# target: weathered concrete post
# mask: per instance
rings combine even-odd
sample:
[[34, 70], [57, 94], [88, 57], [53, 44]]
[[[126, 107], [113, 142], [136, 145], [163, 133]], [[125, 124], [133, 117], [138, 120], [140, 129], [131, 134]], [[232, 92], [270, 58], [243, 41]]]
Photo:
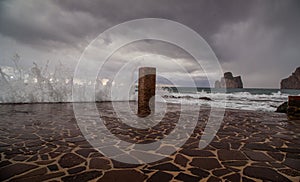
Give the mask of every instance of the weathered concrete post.
[[156, 75], [156, 68], [150, 67], [140, 67], [139, 70], [138, 90], [138, 116], [141, 117], [145, 117], [151, 114], [151, 111], [154, 112], [155, 105], [155, 97]]

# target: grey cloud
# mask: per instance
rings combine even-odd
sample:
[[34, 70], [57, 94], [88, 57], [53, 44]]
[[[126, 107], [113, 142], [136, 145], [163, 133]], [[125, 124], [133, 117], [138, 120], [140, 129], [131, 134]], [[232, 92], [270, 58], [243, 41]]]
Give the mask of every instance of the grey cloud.
[[[150, 0], [103, 0], [99, 1], [93, 0], [47, 0], [43, 1], [31, 0], [26, 1], [18, 0], [5, 0], [0, 2], [0, 37], [5, 37], [16, 41], [19, 47], [30, 47], [35, 50], [40, 50], [38, 57], [48, 56], [50, 51], [59, 52], [66, 52], [70, 55], [79, 55], [88, 44], [92, 40], [100, 33], [109, 28], [122, 22], [138, 18], [146, 18], [151, 17], [171, 19], [180, 22], [198, 32], [212, 47], [220, 61], [225, 71], [232, 71], [236, 74], [243, 74], [247, 87], [277, 87], [280, 79], [290, 74], [299, 63], [300, 53], [300, 23], [300, 4], [298, 0], [251, 1], [229, 0], [224, 1], [214, 0], [193, 0], [189, 1], [175, 0], [156, 1]], [[161, 43], [145, 41], [137, 46], [129, 45], [124, 54], [134, 51], [138, 52], [164, 55], [168, 57], [186, 60], [186, 66], [193, 60], [184, 52], [176, 51], [175, 47]], [[197, 72], [197, 68], [191, 67], [191, 72]], [[111, 44], [109, 36], [104, 42]], [[116, 60], [119, 64], [123, 60]]]

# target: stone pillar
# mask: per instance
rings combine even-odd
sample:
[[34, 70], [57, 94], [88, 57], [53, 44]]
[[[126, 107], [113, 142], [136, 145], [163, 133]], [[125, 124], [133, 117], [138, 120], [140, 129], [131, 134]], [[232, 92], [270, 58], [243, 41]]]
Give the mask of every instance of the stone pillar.
[[155, 104], [155, 97], [156, 77], [156, 68], [150, 67], [140, 67], [139, 70], [138, 90], [138, 116], [141, 117], [145, 117], [151, 114], [151, 111], [154, 112]]
[[290, 121], [291, 120], [300, 120], [300, 96], [289, 96], [288, 98], [288, 102], [287, 115]]

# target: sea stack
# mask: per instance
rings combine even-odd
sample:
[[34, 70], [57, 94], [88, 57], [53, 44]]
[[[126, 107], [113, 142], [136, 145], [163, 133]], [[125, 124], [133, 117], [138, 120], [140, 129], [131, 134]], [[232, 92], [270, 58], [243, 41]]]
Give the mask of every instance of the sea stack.
[[224, 74], [224, 78], [223, 76], [220, 81], [218, 79], [215, 83], [215, 88], [243, 88], [243, 84], [242, 81], [241, 76], [239, 76], [233, 77], [233, 74], [230, 72], [225, 72]]
[[294, 73], [287, 78], [281, 80], [280, 87], [282, 89], [300, 89], [300, 67], [298, 67], [295, 71]]

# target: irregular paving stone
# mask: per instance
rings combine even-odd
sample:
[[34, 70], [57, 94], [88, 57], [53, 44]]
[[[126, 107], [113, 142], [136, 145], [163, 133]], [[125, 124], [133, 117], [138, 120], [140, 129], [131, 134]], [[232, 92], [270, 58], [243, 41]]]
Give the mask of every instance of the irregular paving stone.
[[170, 174], [165, 172], [159, 171], [158, 171], [152, 175], [147, 181], [148, 182], [155, 182], [159, 181], [162, 182], [166, 182], [171, 181], [171, 180], [173, 177], [174, 176]]
[[87, 169], [85, 168], [87, 167], [81, 166], [77, 167], [75, 167], [67, 170], [69, 174], [73, 174], [81, 172]]
[[35, 155], [33, 156], [26, 161], [29, 162], [38, 160], [38, 157], [39, 156]]
[[28, 157], [22, 156], [17, 156], [12, 159], [15, 161], [24, 161], [28, 159]]
[[184, 167], [186, 167], [187, 163], [189, 160], [187, 158], [180, 154], [177, 154], [174, 161], [175, 163], [180, 165]]
[[218, 157], [221, 161], [232, 160], [247, 160], [247, 159], [244, 154], [240, 151], [234, 150], [224, 150], [222, 149], [217, 152], [218, 153]]
[[135, 145], [134, 148], [134, 149], [139, 150], [149, 151], [150, 150], [155, 150], [159, 148], [161, 144], [160, 142], [153, 142], [155, 143], [150, 143], [146, 145], [142, 144]]
[[192, 174], [197, 176], [201, 178], [199, 179], [206, 178], [208, 175], [209, 177], [209, 172], [203, 170], [199, 168], [192, 168], [188, 169]]
[[203, 157], [213, 157], [215, 156], [212, 152], [203, 150], [194, 150], [184, 149], [180, 151], [182, 153], [188, 156]]
[[41, 176], [47, 173], [47, 168], [45, 167], [37, 169], [36, 169], [30, 172], [25, 174], [26, 175], [22, 175], [16, 179], [22, 179], [29, 178], [35, 176]]
[[276, 152], [277, 150], [272, 147], [265, 144], [259, 143], [246, 143], [244, 146], [244, 148], [246, 148], [254, 150], [269, 151], [271, 151]]
[[83, 137], [75, 137], [73, 138], [66, 138], [65, 141], [68, 142], [69, 142], [75, 143], [85, 141], [87, 140]]
[[147, 176], [135, 170], [113, 170], [105, 172], [103, 176], [97, 181], [100, 182], [104, 182], [113, 181], [117, 182], [118, 181], [127, 182], [131, 182], [135, 181], [139, 182], [140, 181], [144, 181], [147, 177]]
[[92, 169], [101, 169], [106, 170], [111, 168], [110, 162], [106, 159], [98, 158], [92, 158], [90, 161], [89, 168]]
[[77, 150], [74, 152], [86, 158], [88, 157], [90, 153], [93, 153], [98, 152], [94, 149], [81, 149]]
[[284, 152], [293, 153], [299, 154], [300, 153], [300, 149], [294, 148], [279, 148], [279, 150]]
[[8, 165], [12, 163], [11, 162], [7, 160], [3, 161], [1, 161], [0, 164], [0, 168]]
[[46, 165], [54, 162], [56, 160], [49, 160], [45, 161], [39, 161], [35, 162], [36, 164], [41, 165]]
[[109, 146], [101, 148], [101, 152], [106, 155], [109, 156], [114, 156], [119, 155], [123, 153], [120, 149], [114, 146]]
[[243, 176], [242, 178], [242, 182], [256, 182], [253, 180]]
[[290, 176], [297, 177], [295, 176], [300, 176], [300, 172], [292, 169], [280, 169], [279, 171]]
[[276, 181], [280, 182], [291, 181], [287, 179], [287, 178], [282, 175], [278, 173], [274, 170], [269, 168], [259, 167], [254, 167], [248, 166], [244, 169], [243, 174], [244, 174], [250, 177], [252, 177], [264, 180], [275, 181]]
[[[139, 162], [138, 160], [130, 155], [126, 154], [121, 154], [123, 155], [120, 155], [114, 158], [116, 162], [113, 163], [117, 165], [113, 165], [116, 166], [118, 165], [121, 167], [121, 166], [125, 166], [123, 164], [126, 163], [126, 164], [130, 163], [129, 166], [136, 164], [140, 163]], [[120, 166], [119, 164], [121, 163], [116, 161], [122, 161], [125, 163], [121, 164]]]
[[174, 147], [170, 146], [163, 146], [159, 148], [156, 152], [157, 153], [166, 155], [170, 155], [174, 153], [175, 151], [176, 153], [176, 149]]
[[283, 164], [299, 171], [300, 171], [300, 159], [298, 159], [286, 158], [284, 162], [283, 163]]
[[226, 162], [222, 162], [223, 165], [228, 166], [244, 166], [249, 162], [243, 161], [228, 161]]
[[146, 152], [138, 151], [131, 151], [130, 154], [131, 156], [136, 158], [139, 159], [140, 159], [147, 162], [157, 161], [162, 159], [166, 157], [165, 156], [154, 154]]
[[182, 173], [180, 173], [174, 178], [178, 180], [192, 182], [193, 181], [197, 182], [201, 179], [199, 177], [193, 176], [188, 174]]
[[58, 170], [58, 166], [55, 164], [53, 164], [46, 167], [51, 171], [57, 171]]
[[219, 178], [212, 176], [210, 176], [207, 181], [208, 182], [221, 182], [223, 181]]
[[38, 167], [38, 166], [30, 164], [17, 163], [15, 164], [9, 165], [4, 167], [0, 169], [0, 181], [2, 181], [11, 177], [15, 175], [17, 175], [30, 170]]
[[58, 162], [61, 167], [65, 168], [69, 168], [80, 164], [84, 162], [85, 162], [85, 160], [77, 155], [72, 153], [68, 153], [66, 154], [65, 154], [60, 158]]
[[284, 154], [279, 153], [275, 152], [267, 152], [267, 154], [278, 161], [282, 161], [284, 158]]
[[230, 181], [240, 181], [241, 177], [242, 176], [238, 173], [233, 174], [229, 175], [228, 175], [222, 178], [227, 180]]
[[57, 172], [55, 173], [45, 174], [37, 176], [31, 176], [24, 178], [17, 178], [12, 180], [12, 181], [17, 182], [22, 182], [27, 181], [29, 182], [38, 181], [36, 182], [41, 181], [45, 181], [50, 179], [59, 177], [65, 175], [65, 173], [63, 172]]
[[193, 158], [192, 162], [189, 164], [195, 167], [197, 167], [209, 170], [217, 168], [220, 168], [221, 166], [219, 162], [214, 158]]
[[272, 159], [265, 154], [261, 152], [253, 151], [244, 151], [244, 152], [251, 160], [256, 161], [267, 161], [269, 162], [274, 161]]
[[300, 159], [300, 152], [299, 154], [291, 153], [287, 153], [286, 156], [287, 158]]
[[82, 173], [69, 176], [67, 176], [62, 178], [61, 177], [62, 181], [67, 182], [77, 182], [88, 181], [96, 178], [102, 175], [102, 172], [98, 171], [90, 171]]
[[227, 169], [218, 169], [216, 170], [215, 170], [212, 172], [214, 175], [220, 177], [218, 176], [223, 176], [227, 174], [233, 172]]
[[112, 160], [113, 166], [115, 168], [135, 168], [141, 166], [140, 164], [133, 164], [125, 163], [114, 160]]
[[164, 170], [165, 171], [180, 171], [182, 170], [173, 164], [171, 163], [163, 163], [165, 164], [160, 164], [153, 166], [149, 167], [148, 169]]
[[221, 142], [212, 142], [209, 144], [217, 149], [225, 149], [229, 150], [230, 148], [229, 143]]

